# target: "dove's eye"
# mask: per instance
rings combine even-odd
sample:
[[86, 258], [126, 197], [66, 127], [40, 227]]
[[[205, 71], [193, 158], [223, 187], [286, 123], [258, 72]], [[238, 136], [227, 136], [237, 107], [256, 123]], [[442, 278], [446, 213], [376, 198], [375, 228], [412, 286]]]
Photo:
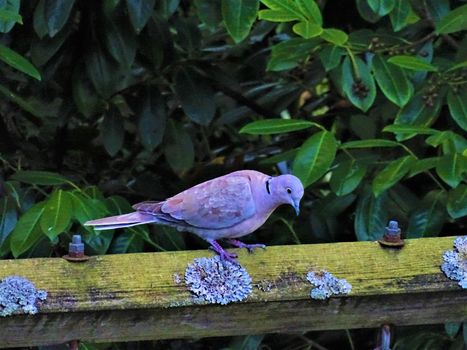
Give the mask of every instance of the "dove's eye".
[[292, 192], [291, 188], [287, 188], [286, 190], [288, 194], [291, 194]]

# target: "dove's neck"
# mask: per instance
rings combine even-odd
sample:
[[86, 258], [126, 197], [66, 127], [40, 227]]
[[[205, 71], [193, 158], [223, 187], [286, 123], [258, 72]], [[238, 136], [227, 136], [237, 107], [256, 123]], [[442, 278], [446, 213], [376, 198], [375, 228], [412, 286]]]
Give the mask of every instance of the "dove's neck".
[[273, 178], [266, 176], [259, 178], [255, 179], [255, 182], [252, 187], [253, 189], [253, 194], [255, 198], [257, 214], [268, 217], [278, 206], [282, 204], [272, 191], [273, 183]]

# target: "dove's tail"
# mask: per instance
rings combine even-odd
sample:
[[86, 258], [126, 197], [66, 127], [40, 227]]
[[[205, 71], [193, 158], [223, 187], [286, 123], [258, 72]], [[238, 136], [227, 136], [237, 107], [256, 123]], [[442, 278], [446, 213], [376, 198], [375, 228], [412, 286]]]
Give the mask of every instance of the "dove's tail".
[[108, 217], [95, 220], [88, 221], [83, 225], [88, 226], [94, 226], [94, 230], [108, 230], [112, 229], [130, 227], [138, 225], [150, 223], [159, 222], [159, 220], [153, 215], [143, 213], [139, 212], [134, 212], [132, 213], [126, 214]]

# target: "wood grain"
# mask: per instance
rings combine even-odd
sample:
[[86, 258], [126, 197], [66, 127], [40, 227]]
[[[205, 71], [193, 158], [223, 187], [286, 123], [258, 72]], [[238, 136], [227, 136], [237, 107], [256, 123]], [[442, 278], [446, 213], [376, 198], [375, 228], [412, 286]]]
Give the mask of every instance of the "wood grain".
[[[37, 287], [48, 291], [49, 295], [39, 314], [32, 316], [16, 315], [0, 319], [0, 347], [53, 344], [76, 339], [98, 342], [252, 334], [275, 332], [297, 332], [312, 330], [375, 327], [383, 323], [402, 325], [428, 324], [461, 321], [467, 318], [467, 291], [461, 289], [456, 282], [447, 279], [440, 270], [443, 252], [452, 249], [454, 237], [410, 239], [402, 249], [384, 249], [376, 242], [360, 242], [268, 247], [266, 251], [259, 250], [252, 254], [237, 250], [241, 264], [248, 270], [255, 286], [252, 293], [245, 302], [222, 306], [196, 304], [183, 283], [184, 269], [194, 258], [212, 255], [207, 251], [191, 251], [97, 256], [84, 263], [72, 263], [59, 258], [47, 259], [0, 260], [0, 279], [9, 275], [21, 275], [33, 281]], [[350, 296], [333, 298], [327, 301], [313, 301], [309, 296], [311, 286], [305, 279], [306, 272], [312, 269], [326, 269], [338, 277], [347, 279], [353, 286]], [[182, 283], [176, 283], [176, 276], [181, 277]]]

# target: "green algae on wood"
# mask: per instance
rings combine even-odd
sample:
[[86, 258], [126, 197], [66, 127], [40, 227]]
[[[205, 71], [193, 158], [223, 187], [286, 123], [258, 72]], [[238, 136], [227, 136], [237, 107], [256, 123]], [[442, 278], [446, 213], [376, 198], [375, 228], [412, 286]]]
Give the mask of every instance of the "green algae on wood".
[[[251, 254], [237, 250], [240, 262], [252, 277], [254, 289], [244, 302], [223, 306], [197, 304], [184, 284], [174, 282], [174, 276], [183, 276], [186, 266], [196, 258], [213, 255], [206, 250], [97, 256], [84, 263], [71, 263], [60, 258], [48, 259], [0, 260], [0, 279], [13, 273], [20, 274], [33, 281], [38, 288], [47, 290], [49, 295], [39, 314], [33, 317], [17, 316], [0, 320], [0, 347], [23, 346], [57, 343], [72, 339], [87, 340], [97, 342], [248, 334], [257, 333], [371, 327], [388, 322], [402, 325], [439, 323], [461, 321], [467, 317], [467, 294], [455, 282], [446, 278], [440, 269], [443, 252], [452, 248], [454, 237], [406, 240], [406, 245], [401, 249], [382, 248], [377, 242], [359, 242], [271, 247]], [[306, 280], [307, 270], [330, 270], [337, 278], [344, 278], [354, 287], [348, 296], [334, 297], [326, 301], [314, 301], [309, 298], [310, 285]]]

